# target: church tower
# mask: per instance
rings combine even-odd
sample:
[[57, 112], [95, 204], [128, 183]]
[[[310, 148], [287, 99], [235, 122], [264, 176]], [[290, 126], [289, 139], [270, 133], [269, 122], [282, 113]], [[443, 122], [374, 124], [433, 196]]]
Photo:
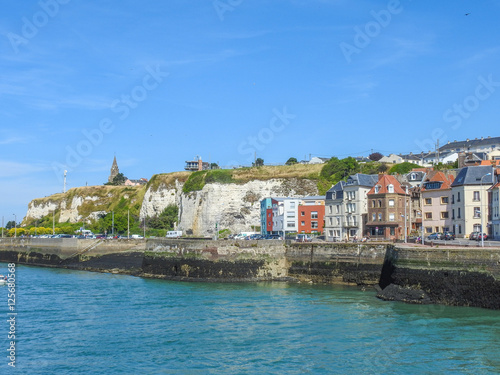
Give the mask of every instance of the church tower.
[[119, 174], [119, 170], [116, 159], [116, 156], [114, 156], [114, 158], [110, 173], [108, 180], [109, 183], [113, 182], [113, 179]]

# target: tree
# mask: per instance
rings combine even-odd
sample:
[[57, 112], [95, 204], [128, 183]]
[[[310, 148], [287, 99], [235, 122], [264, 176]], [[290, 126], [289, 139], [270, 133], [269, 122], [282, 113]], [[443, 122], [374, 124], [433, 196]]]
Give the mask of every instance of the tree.
[[257, 158], [255, 162], [254, 161], [253, 166], [258, 167], [263, 166], [264, 164], [264, 160], [261, 158]]
[[359, 163], [352, 157], [348, 157], [340, 160], [334, 156], [328, 161], [322, 169], [320, 175], [324, 178], [328, 179], [333, 184], [345, 179], [351, 174], [359, 172]]
[[160, 215], [152, 218], [148, 221], [148, 226], [155, 229], [161, 229], [172, 230], [174, 227], [174, 223], [178, 222], [178, 207], [173, 204], [169, 204], [163, 211]]
[[210, 169], [218, 169], [220, 168], [218, 164], [216, 163], [211, 163], [210, 165]]
[[122, 174], [124, 173], [118, 173], [113, 179], [111, 185], [119, 186], [124, 184], [126, 180], [126, 177]]
[[294, 157], [290, 157], [285, 164], [286, 165], [290, 165], [297, 164], [298, 162], [296, 158]]
[[367, 157], [371, 160], [374, 161], [379, 161], [382, 157], [383, 159], [383, 155], [380, 153], [378, 152], [376, 152], [371, 154]]
[[380, 166], [378, 168], [378, 172], [383, 173], [387, 171], [388, 170], [388, 166], [385, 164], [380, 164]]
[[16, 225], [15, 221], [13, 219], [12, 221], [8, 221], [5, 228], [8, 229], [14, 228]]
[[420, 166], [409, 162], [404, 162], [399, 164], [395, 165], [389, 170], [389, 174], [405, 174], [409, 172], [413, 169], [416, 168], [420, 168]]

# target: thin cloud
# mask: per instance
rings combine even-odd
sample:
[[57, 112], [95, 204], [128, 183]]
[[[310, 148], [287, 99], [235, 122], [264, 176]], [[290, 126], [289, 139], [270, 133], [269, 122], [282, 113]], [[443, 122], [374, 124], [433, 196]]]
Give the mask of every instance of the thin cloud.
[[7, 161], [0, 160], [0, 178], [30, 175], [34, 173], [46, 172], [46, 171], [50, 170], [50, 166], [38, 163], [31, 164]]

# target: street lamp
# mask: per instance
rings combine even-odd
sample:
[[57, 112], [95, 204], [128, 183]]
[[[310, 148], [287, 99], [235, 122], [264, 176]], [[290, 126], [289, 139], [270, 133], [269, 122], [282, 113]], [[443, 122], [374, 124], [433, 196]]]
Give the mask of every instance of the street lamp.
[[13, 214], [15, 219], [14, 221], [15, 227], [15, 238], [17, 238], [17, 218], [16, 214]]
[[484, 232], [483, 223], [484, 219], [483, 210], [483, 188], [482, 190], [483, 182], [483, 178], [491, 175], [491, 173], [487, 173], [481, 177], [481, 192], [480, 190], [481, 198], [481, 209], [480, 213], [481, 219], [481, 233], [480, 231], [481, 238], [481, 247], [484, 247]]

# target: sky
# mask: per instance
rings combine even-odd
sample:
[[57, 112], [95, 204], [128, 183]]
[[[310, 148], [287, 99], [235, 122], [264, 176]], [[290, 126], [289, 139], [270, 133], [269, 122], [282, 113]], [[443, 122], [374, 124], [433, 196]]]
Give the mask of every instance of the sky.
[[155, 174], [183, 170], [186, 161], [198, 158], [225, 166], [250, 165], [256, 156], [268, 164], [282, 164], [289, 158], [367, 156], [371, 153], [423, 153], [449, 141], [499, 135], [500, 101], [500, 2], [496, 0], [419, 1], [287, 0], [198, 0], [138, 1], [28, 0], [3, 2], [0, 17], [0, 214], [6, 221], [25, 217], [29, 201], [63, 191], [63, 173], [67, 170], [67, 188], [106, 183], [115, 155], [121, 172], [130, 179], [149, 178]]

